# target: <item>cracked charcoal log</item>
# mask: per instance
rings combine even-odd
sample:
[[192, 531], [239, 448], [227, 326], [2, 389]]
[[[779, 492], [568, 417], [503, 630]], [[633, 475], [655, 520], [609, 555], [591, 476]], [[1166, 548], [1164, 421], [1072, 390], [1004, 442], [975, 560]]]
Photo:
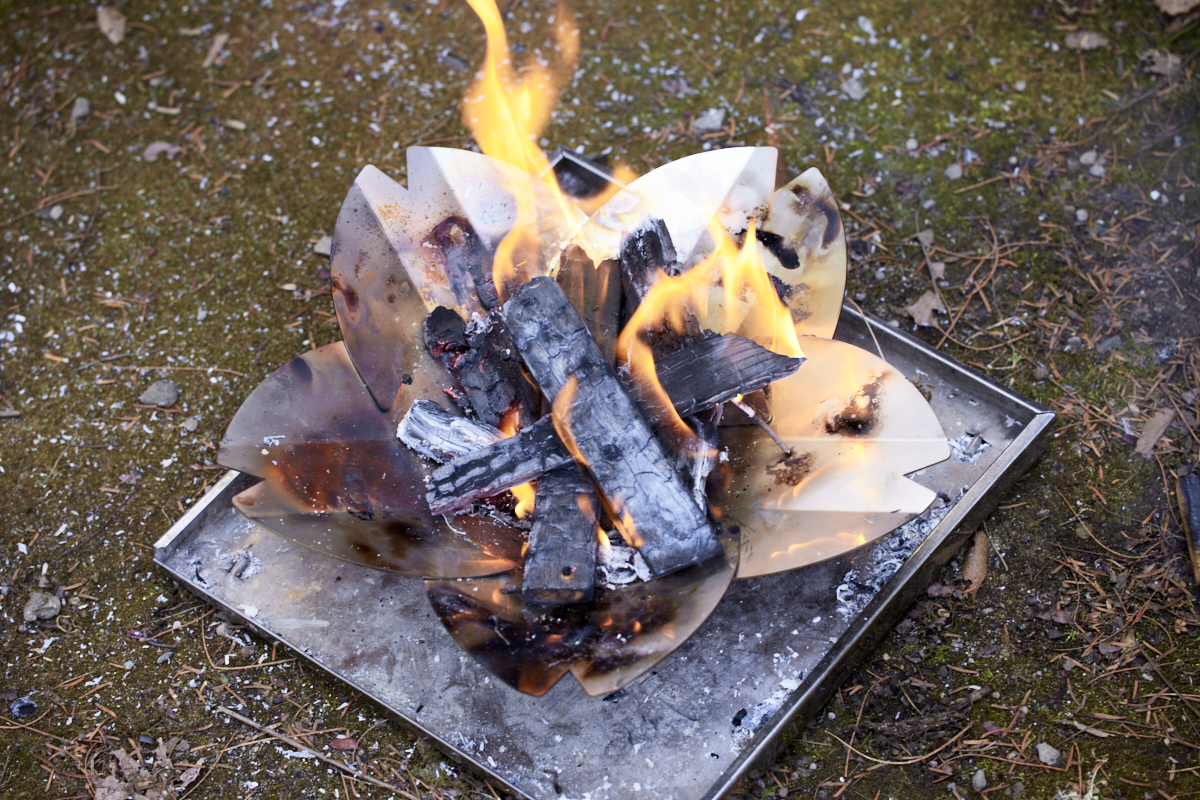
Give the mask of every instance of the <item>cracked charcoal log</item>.
[[439, 515], [461, 512], [477, 501], [536, 478], [548, 471], [572, 463], [573, 459], [558, 438], [551, 419], [547, 416], [510, 438], [502, 439], [491, 445], [455, 459], [433, 471], [426, 498], [431, 512]]
[[680, 416], [688, 416], [731, 399], [740, 394], [749, 394], [796, 371], [804, 360], [777, 354], [746, 338], [732, 334], [710, 334], [691, 345], [659, 360], [655, 366], [658, 378]]
[[441, 359], [454, 376], [461, 391], [449, 394], [462, 409], [472, 411], [483, 422], [494, 427], [499, 425], [505, 415], [515, 408], [528, 418], [538, 399], [522, 374], [511, 344], [495, 311], [481, 324], [467, 325], [455, 311], [439, 306], [425, 320], [425, 342], [431, 353]]
[[[636, 546], [655, 575], [663, 575], [716, 556], [724, 552], [704, 513], [696, 504], [650, 428], [621, 387], [615, 373], [591, 337], [586, 326], [557, 284], [549, 278], [536, 278], [521, 286], [504, 306], [504, 319], [512, 341], [545, 396], [567, 403], [566, 422], [581, 456], [609, 504], [615, 509], [621, 535]], [[558, 397], [570, 380], [575, 386], [571, 397]]]
[[492, 444], [502, 438], [500, 431], [491, 426], [453, 414], [434, 402], [418, 398], [402, 419], [397, 432], [398, 438], [410, 448], [428, 458], [443, 463]]
[[538, 479], [533, 520], [525, 562], [522, 594], [527, 603], [542, 604], [563, 604], [585, 602], [592, 599], [595, 579], [597, 540], [596, 510], [600, 507], [591, 481], [574, 463], [545, 473]]
[[631, 314], [661, 274], [678, 274], [677, 256], [670, 234], [663, 220], [655, 218], [647, 221], [642, 227], [626, 236], [620, 244], [620, 265], [627, 309]]
[[558, 281], [564, 292], [586, 322], [598, 346], [610, 363], [615, 363], [615, 345], [620, 331], [621, 285], [618, 264], [608, 259], [596, 266], [580, 247], [572, 245], [564, 250], [560, 263]]
[[[680, 415], [695, 416], [739, 393], [752, 392], [769, 382], [791, 374], [802, 360], [775, 354], [749, 340], [733, 334], [718, 336], [714, 334], [660, 361], [657, 368], [660, 380]], [[482, 499], [538, 477], [543, 469], [550, 469], [570, 460], [569, 455], [552, 430], [550, 420], [546, 418], [511, 438], [499, 440], [490, 446], [487, 453], [476, 453], [458, 458], [435, 471], [428, 499], [432, 511], [437, 514], [460, 512]], [[536, 449], [540, 447], [553, 448], [540, 455]], [[747, 395], [747, 399], [761, 397], [761, 392]]]
[[460, 306], [466, 308], [473, 307], [475, 298], [488, 311], [500, 305], [493, 277], [493, 253], [466, 219], [456, 216], [450, 216], [437, 225], [430, 234], [430, 240], [442, 253], [446, 261], [445, 272]]

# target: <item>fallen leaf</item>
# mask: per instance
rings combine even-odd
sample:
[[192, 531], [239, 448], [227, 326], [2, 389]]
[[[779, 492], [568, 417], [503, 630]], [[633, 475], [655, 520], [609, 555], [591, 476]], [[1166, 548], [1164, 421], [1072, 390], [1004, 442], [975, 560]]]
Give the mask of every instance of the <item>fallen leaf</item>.
[[916, 238], [923, 248], [927, 249], [933, 246], [934, 238], [934, 233], [932, 229], [927, 229], [921, 231], [916, 234]]
[[1200, 0], [1154, 0], [1156, 6], [1164, 13], [1171, 16], [1177, 16], [1188, 12], [1200, 6]]
[[357, 740], [352, 738], [334, 738], [329, 743], [329, 747], [334, 750], [343, 751], [352, 751], [357, 749], [358, 745]]
[[1094, 50], [1110, 46], [1109, 40], [1102, 34], [1091, 31], [1075, 31], [1067, 35], [1065, 42], [1068, 47], [1074, 50], [1081, 51]]
[[110, 775], [103, 777], [93, 783], [94, 800], [129, 800], [133, 795], [133, 791], [129, 785]]
[[966, 591], [973, 594], [983, 583], [986, 577], [988, 561], [988, 538], [986, 532], [980, 531], [975, 536], [974, 544], [965, 559], [962, 571], [963, 578], [971, 583], [970, 587]]
[[228, 33], [222, 32], [215, 35], [212, 43], [202, 64], [202, 68], [207, 68], [217, 61], [222, 50], [228, 42], [231, 36]]
[[160, 141], [156, 141], [149, 145], [143, 152], [143, 160], [150, 162], [155, 161], [159, 155], [164, 154], [171, 160], [181, 151], [181, 148], [171, 143]]
[[97, 25], [100, 30], [113, 45], [119, 44], [124, 38], [126, 29], [126, 18], [120, 11], [112, 7], [100, 6], [97, 10]]
[[905, 307], [905, 311], [911, 316], [917, 325], [927, 327], [937, 327], [934, 312], [946, 313], [946, 309], [938, 295], [931, 290], [926, 292], [913, 303]]
[[944, 278], [946, 266], [946, 263], [941, 261], [932, 261], [927, 264], [932, 278], [936, 280], [940, 280]]
[[1136, 452], [1146, 458], [1151, 458], [1155, 445], [1174, 419], [1177, 412], [1173, 409], [1157, 412], [1145, 425], [1135, 447]]
[[1146, 72], [1161, 75], [1168, 78], [1174, 78], [1180, 71], [1182, 67], [1182, 59], [1176, 54], [1159, 50], [1147, 50], [1139, 53], [1139, 58], [1145, 65]]

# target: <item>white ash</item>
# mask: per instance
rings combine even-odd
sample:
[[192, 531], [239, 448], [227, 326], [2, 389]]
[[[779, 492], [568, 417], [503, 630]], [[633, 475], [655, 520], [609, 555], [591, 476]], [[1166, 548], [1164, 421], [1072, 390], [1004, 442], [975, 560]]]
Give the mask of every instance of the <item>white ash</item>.
[[597, 552], [597, 578], [600, 585], [606, 588], [614, 588], [631, 584], [640, 581], [648, 581], [652, 579], [652, 573], [642, 557], [636, 550], [620, 544], [600, 545]]
[[993, 446], [975, 434], [966, 433], [956, 438], [948, 439], [948, 443], [954, 456], [963, 462], [972, 464], [977, 463], [982, 454]]
[[873, 546], [866, 564], [847, 572], [842, 584], [837, 587], [838, 613], [846, 618], [852, 618], [861, 612], [880, 589], [892, 577], [923, 542], [966, 491], [965, 486], [953, 501], [947, 503], [940, 497], [935, 500], [933, 505], [919, 516], [879, 539]]
[[786, 701], [799, 686], [803, 677], [802, 673], [797, 678], [781, 681], [780, 686], [773, 693], [751, 709], [733, 727], [731, 738], [735, 751], [740, 751], [748, 745], [756, 734], [783, 706]]

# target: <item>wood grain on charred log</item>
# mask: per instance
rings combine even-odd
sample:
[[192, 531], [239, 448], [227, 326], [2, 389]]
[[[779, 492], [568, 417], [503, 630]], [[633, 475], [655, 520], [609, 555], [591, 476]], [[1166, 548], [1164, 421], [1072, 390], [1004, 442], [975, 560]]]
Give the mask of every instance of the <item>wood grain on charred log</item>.
[[803, 359], [788, 357], [773, 352], [746, 338], [732, 334], [709, 334], [691, 345], [658, 360], [655, 368], [660, 382], [680, 416], [689, 416], [743, 394], [748, 394], [791, 374], [803, 363]]
[[511, 339], [536, 383], [547, 397], [557, 401], [569, 381], [573, 384], [573, 395], [565, 398], [562, 421], [608, 503], [617, 511], [618, 529], [630, 543], [636, 545], [652, 571], [660, 576], [718, 555], [723, 551], [704, 513], [697, 505], [650, 428], [621, 387], [612, 366], [605, 359], [586, 326], [558, 285], [550, 278], [536, 278], [521, 286], [503, 308], [503, 318]]
[[455, 459], [432, 472], [426, 499], [433, 514], [452, 514], [469, 508], [477, 501], [536, 478], [546, 472], [572, 463], [573, 459], [557, 436], [550, 417], [545, 417], [514, 436]]
[[564, 604], [590, 601], [593, 595], [596, 569], [598, 500], [591, 479], [573, 463], [545, 473], [538, 478], [532, 528], [530, 532], [523, 577], [523, 597], [528, 604]]
[[580, 247], [572, 245], [564, 249], [558, 274], [558, 281], [564, 292], [586, 322], [591, 333], [601, 351], [611, 364], [615, 362], [615, 345], [620, 332], [621, 282], [618, 264], [610, 259], [595, 265]]

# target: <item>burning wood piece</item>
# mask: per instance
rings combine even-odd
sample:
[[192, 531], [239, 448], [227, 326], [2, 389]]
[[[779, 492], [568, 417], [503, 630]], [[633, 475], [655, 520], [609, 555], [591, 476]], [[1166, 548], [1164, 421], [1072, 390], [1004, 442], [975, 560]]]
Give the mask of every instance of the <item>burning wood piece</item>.
[[744, 403], [739, 399], [735, 399], [732, 403], [747, 416], [762, 430], [766, 433], [785, 455], [791, 455], [792, 451], [775, 431], [771, 429], [768, 425], [757, 413], [752, 407]]
[[513, 436], [455, 459], [432, 472], [426, 497], [431, 512], [436, 515], [452, 514], [468, 509], [477, 501], [531, 480], [551, 470], [570, 464], [573, 459], [556, 434], [551, 418], [547, 416]]
[[620, 243], [620, 264], [627, 305], [631, 310], [639, 304], [661, 273], [678, 274], [677, 254], [667, 227], [663, 219], [653, 218], [648, 220], [639, 228], [626, 236]]
[[402, 419], [398, 429], [397, 437], [410, 448], [428, 458], [443, 463], [490, 445], [503, 438], [502, 433], [494, 427], [453, 414], [434, 402], [418, 398]]
[[454, 376], [462, 390], [461, 394], [450, 394], [463, 411], [472, 411], [486, 424], [495, 427], [515, 408], [528, 415], [537, 400], [513, 357], [513, 350], [496, 311], [480, 326], [468, 326], [454, 310], [438, 306], [425, 320], [425, 340], [430, 352], [441, 359]]
[[656, 370], [659, 381], [680, 416], [691, 416], [711, 407], [757, 390], [795, 372], [805, 360], [776, 354], [748, 339], [734, 334], [708, 334], [690, 346], [657, 360]]
[[593, 597], [598, 542], [596, 513], [598, 500], [590, 479], [573, 464], [545, 472], [537, 481], [537, 496], [524, 571], [523, 592], [526, 603], [539, 604], [566, 604], [590, 601]]
[[617, 263], [611, 260], [604, 260], [596, 266], [580, 247], [572, 245], [564, 250], [560, 263], [558, 281], [564, 292], [585, 320], [589, 320], [589, 329], [598, 346], [610, 363], [614, 363], [616, 342], [620, 332], [621, 282]]
[[449, 217], [434, 227], [428, 240], [439, 249], [445, 258], [445, 274], [460, 305], [467, 308], [473, 306], [472, 297], [477, 297], [480, 304], [489, 311], [500, 304], [493, 276], [493, 253], [466, 219], [456, 215]]
[[[747, 339], [733, 334], [708, 336], [693, 345], [664, 358], [657, 364], [660, 382], [680, 415], [693, 417], [732, 397], [757, 390], [796, 371], [803, 360], [775, 354]], [[467, 509], [477, 501], [538, 477], [542, 472], [570, 462], [571, 456], [553, 431], [549, 417], [510, 438], [499, 440], [485, 448], [456, 458], [434, 472], [427, 497], [431, 510], [436, 514], [456, 513]]]
[[544, 394], [562, 408], [561, 424], [615, 513], [614, 518], [623, 537], [637, 547], [655, 575], [666, 574], [719, 555], [722, 549], [702, 510], [694, 502], [650, 428], [621, 387], [615, 373], [588, 332], [587, 327], [558, 285], [550, 278], [536, 278], [521, 286], [504, 306], [504, 321], [515, 347]]
[[695, 434], [695, 439], [688, 451], [689, 460], [686, 466], [692, 482], [692, 496], [699, 507], [704, 508], [708, 505], [706, 488], [707, 478], [718, 461], [718, 428], [723, 406], [717, 405], [711, 414], [689, 417], [687, 421]]

